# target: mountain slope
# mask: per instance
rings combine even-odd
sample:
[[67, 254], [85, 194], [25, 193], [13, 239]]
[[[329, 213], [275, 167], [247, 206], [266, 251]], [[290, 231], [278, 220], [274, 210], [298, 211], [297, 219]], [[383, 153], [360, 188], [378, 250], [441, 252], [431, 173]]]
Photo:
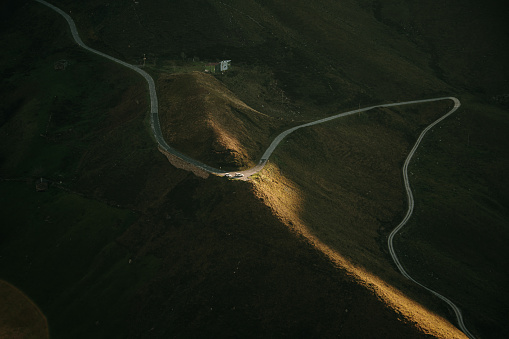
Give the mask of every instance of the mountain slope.
[[252, 167], [261, 156], [265, 147], [279, 131], [278, 124], [275, 119], [254, 110], [238, 99], [215, 78], [210, 75], [198, 72], [176, 75], [161, 75], [157, 83], [158, 92], [160, 97], [160, 119], [164, 137], [167, 142], [177, 149], [192, 157], [217, 168], [229, 169], [233, 170], [245, 167]]
[[[107, 210], [121, 220], [113, 233], [116, 243], [98, 253], [90, 268], [83, 268], [84, 283], [98, 282], [93, 289], [78, 283], [74, 293], [64, 294], [57, 304], [46, 304], [58, 334], [94, 328], [95, 314], [73, 302], [104, 298], [103, 291], [121, 291], [125, 286], [111, 271], [138, 281], [121, 297], [123, 314], [115, 322], [103, 312], [109, 326], [95, 328], [97, 334], [111, 334], [117, 325], [134, 336], [151, 330], [160, 335], [181, 335], [192, 330], [198, 335], [227, 328], [232, 334], [321, 335], [419, 337], [426, 333], [442, 337], [461, 336], [444, 318], [455, 321], [444, 306], [397, 274], [384, 247], [387, 233], [396, 224], [405, 206], [399, 171], [405, 154], [420, 129], [445, 109], [445, 104], [372, 112], [294, 134], [276, 151], [269, 167], [253, 184], [227, 183], [216, 178], [200, 180], [170, 166], [156, 150], [148, 132], [144, 86], [117, 68], [101, 62], [62, 43], [71, 38], [63, 23], [37, 27], [39, 43], [29, 43], [33, 31], [5, 30], [2, 41], [9, 53], [2, 58], [3, 74], [11, 80], [1, 89], [6, 99], [2, 109], [2, 145], [2, 168], [2, 176], [32, 178], [42, 175], [62, 180], [77, 194], [142, 213], [135, 223], [120, 211]], [[199, 158], [229, 167], [251, 165], [275, 130], [368, 104], [449, 95], [459, 96], [463, 108], [431, 133], [410, 170], [415, 174], [416, 213], [413, 223], [395, 244], [405, 255], [405, 268], [452, 297], [464, 311], [468, 328], [480, 336], [499, 337], [507, 333], [504, 306], [506, 299], [504, 268], [507, 264], [508, 180], [504, 170], [508, 167], [507, 111], [503, 97], [508, 93], [506, 78], [507, 36], [490, 26], [501, 28], [494, 1], [484, 8], [473, 30], [467, 25], [478, 5], [472, 1], [443, 5], [433, 1], [292, 1], [179, 1], [140, 2], [54, 2], [72, 13], [87, 44], [135, 64], [146, 54], [148, 68], [159, 80], [166, 115], [165, 128], [171, 144]], [[233, 59], [234, 71], [215, 78], [196, 73], [170, 74], [189, 66], [199, 58], [202, 62]], [[37, 101], [32, 98], [34, 83], [16, 77], [27, 64], [33, 71], [32, 77], [61, 83], [59, 99], [52, 102], [38, 89]], [[50, 72], [53, 61], [62, 58], [77, 60], [79, 67], [59, 78]], [[46, 143], [28, 142], [43, 131], [53, 110], [59, 119], [49, 124], [52, 139]], [[237, 286], [225, 273], [239, 270], [243, 261], [249, 262], [246, 274]], [[28, 3], [32, 17], [52, 15], [34, 4]], [[87, 319], [73, 330], [67, 327], [74, 314]], [[35, 45], [48, 59], [36, 59], [28, 52]], [[293, 257], [301, 255], [310, 266], [289, 263]], [[141, 263], [131, 272], [125, 262], [134, 257]], [[57, 317], [59, 308], [68, 307], [69, 317]], [[237, 300], [242, 300], [241, 316], [234, 313]], [[75, 81], [89, 78], [80, 91]], [[96, 78], [87, 76], [88, 69], [95, 69]], [[36, 294], [41, 292], [29, 284], [25, 287]], [[101, 249], [112, 240], [99, 241]], [[107, 297], [101, 309], [109, 310]], [[441, 273], [438, 280], [428, 272]], [[26, 19], [24, 12], [14, 17]]]
[[[40, 306], [48, 320], [52, 338], [84, 337], [113, 338], [155, 334], [179, 336], [220, 334], [224, 336], [260, 336], [265, 335], [294, 336], [300, 334], [331, 336], [338, 334], [371, 336], [378, 332], [391, 337], [418, 338], [425, 337], [411, 324], [400, 320], [369, 291], [361, 287], [278, 221], [245, 183], [236, 181], [226, 186], [221, 178], [199, 179], [170, 165], [151, 140], [147, 120], [147, 98], [141, 79], [119, 67], [84, 53], [71, 43], [63, 22], [54, 19], [53, 13], [34, 5], [16, 13], [12, 20], [19, 23], [37, 22], [35, 34], [30, 25], [14, 26], [2, 34], [2, 44], [17, 42], [14, 52], [18, 57], [2, 65], [5, 77], [2, 106], [4, 122], [0, 131], [2, 142], [1, 183], [0, 273], [2, 278], [14, 283]], [[35, 183], [41, 176], [49, 181], [47, 192], [35, 192]], [[53, 63], [63, 58], [72, 61], [65, 71], [54, 70]], [[21, 140], [25, 152], [10, 148]]]

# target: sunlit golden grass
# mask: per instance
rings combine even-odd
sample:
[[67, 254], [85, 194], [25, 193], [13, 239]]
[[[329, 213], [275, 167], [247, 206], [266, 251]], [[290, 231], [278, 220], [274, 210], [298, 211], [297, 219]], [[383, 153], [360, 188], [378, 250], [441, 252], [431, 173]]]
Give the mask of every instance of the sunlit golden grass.
[[263, 151], [263, 145], [268, 145], [271, 138], [281, 129], [275, 119], [270, 117], [249, 107], [211, 75], [198, 72], [173, 75], [162, 74], [158, 81], [158, 89], [160, 101], [160, 120], [164, 135], [168, 143], [174, 148], [211, 166], [235, 169], [253, 166]]
[[444, 307], [403, 278], [393, 266], [386, 252], [384, 236], [399, 221], [405, 207], [401, 173], [402, 163], [414, 138], [422, 128], [448, 110], [450, 102], [442, 102], [437, 104], [409, 107], [399, 110], [377, 110], [299, 132], [284, 142], [269, 165], [254, 181], [257, 192], [279, 217], [284, 222], [297, 233], [302, 235], [314, 246], [324, 253], [339, 267], [376, 294], [383, 302], [425, 333], [445, 338], [465, 336], [444, 317]]
[[49, 332], [47, 320], [44, 315], [36, 305], [22, 292], [7, 282], [0, 280], [0, 338], [7, 339], [40, 339], [49, 338]]
[[334, 263], [362, 285], [371, 290], [388, 306], [407, 320], [413, 323], [423, 332], [439, 338], [465, 338], [465, 335], [447, 320], [428, 309], [424, 306], [413, 300], [401, 291], [359, 265], [354, 263], [337, 250], [326, 244], [315, 235], [302, 219], [303, 200], [304, 194], [296, 184], [284, 176], [275, 164], [269, 163], [262, 173], [253, 180], [255, 191], [258, 195], [288, 227], [298, 234], [304, 236], [310, 244], [320, 250]]
[[[386, 232], [403, 211], [404, 201], [400, 168], [412, 141], [423, 127], [447, 111], [451, 102], [441, 102], [398, 110], [379, 110], [346, 118], [341, 121], [299, 132], [300, 137], [289, 137], [275, 154], [275, 163], [271, 163], [253, 180], [256, 193], [286, 225], [322, 252], [334, 263], [354, 279], [377, 295], [384, 304], [425, 333], [444, 338], [463, 338], [464, 334], [442, 316], [433, 311], [437, 306], [435, 301], [421, 303], [422, 299], [416, 298], [414, 288], [397, 273], [380, 248], [380, 232]], [[203, 161], [214, 161], [218, 164], [229, 165], [221, 160], [230, 156], [229, 166], [252, 166], [277, 127], [272, 119], [250, 108], [238, 99], [212, 76], [196, 72], [191, 74], [162, 76], [159, 81], [165, 94], [162, 124], [170, 143], [182, 151]], [[279, 171], [278, 162], [284, 167], [284, 172]], [[218, 157], [209, 157], [211, 153]]]
[[[413, 139], [428, 124], [449, 109], [450, 101], [396, 110], [380, 110], [347, 118], [341, 121], [303, 131], [299, 138], [293, 136], [284, 141], [282, 149], [275, 153], [276, 161], [270, 164], [253, 180], [256, 193], [286, 225], [322, 252], [334, 263], [354, 279], [377, 295], [384, 304], [425, 333], [444, 338], [463, 338], [464, 334], [442, 316], [431, 310], [436, 308], [436, 301], [421, 303], [409, 289], [415, 288], [397, 273], [380, 248], [380, 232], [387, 232], [404, 208], [404, 197], [400, 172], [401, 165]], [[188, 119], [193, 122], [185, 126], [180, 125], [178, 130], [202, 138], [201, 145], [212, 144], [213, 149], [229, 150], [245, 164], [252, 165], [262, 145], [267, 144], [270, 133], [266, 128], [260, 135], [253, 130], [265, 122], [272, 122], [269, 118], [247, 106], [211, 76], [199, 73], [165, 77], [167, 82], [173, 82], [173, 86], [165, 90], [177, 102], [166, 111], [164, 127], [171, 131], [171, 114], [175, 114], [173, 123]], [[277, 163], [282, 163], [286, 171], [279, 171]], [[181, 135], [173, 140], [177, 143], [186, 137]], [[194, 153], [206, 160], [206, 149], [202, 154]], [[186, 145], [191, 155], [194, 151]]]

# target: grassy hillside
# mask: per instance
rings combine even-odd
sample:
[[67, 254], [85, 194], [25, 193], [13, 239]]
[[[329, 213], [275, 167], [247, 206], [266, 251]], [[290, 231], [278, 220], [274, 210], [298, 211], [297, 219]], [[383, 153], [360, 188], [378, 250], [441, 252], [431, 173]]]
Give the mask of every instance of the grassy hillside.
[[[141, 81], [120, 69], [91, 56], [72, 44], [65, 26], [43, 8], [31, 4], [13, 13], [12, 21], [17, 23], [2, 31], [1, 45], [6, 49], [2, 63], [2, 124], [0, 128], [1, 154], [0, 170], [1, 178], [0, 276], [18, 287], [38, 304], [48, 320], [52, 337], [68, 337], [67, 332], [72, 328], [83, 333], [89, 333], [98, 316], [121, 322], [128, 310], [126, 304], [139, 284], [141, 275], [146, 280], [155, 270], [158, 261], [152, 257], [143, 258], [139, 267], [129, 270], [129, 250], [116, 245], [115, 239], [138, 218], [141, 204], [136, 204], [136, 210], [131, 210], [137, 195], [132, 194], [124, 200], [120, 199], [126, 191], [133, 191], [128, 184], [132, 179], [133, 168], [117, 170], [112, 179], [100, 172], [111, 173], [109, 166], [117, 166], [121, 155], [132, 154], [137, 151], [135, 142], [124, 143], [126, 130], [145, 131], [143, 121], [146, 110], [146, 94], [140, 85]], [[110, 155], [98, 166], [91, 161], [90, 152], [100, 147]], [[132, 120], [133, 110], [126, 109], [125, 97], [140, 100], [140, 109], [134, 112], [138, 119]], [[48, 192], [36, 192], [35, 182], [41, 178], [49, 181]], [[62, 59], [68, 60], [69, 64], [65, 71], [54, 70], [54, 63]], [[111, 314], [106, 306], [114, 302], [120, 304], [116, 314]], [[106, 195], [116, 185], [127, 187], [125, 191], [115, 190], [115, 195]], [[149, 135], [142, 134], [141, 143], [153, 145]], [[159, 153], [151, 147], [147, 152], [157, 157]], [[95, 171], [85, 171], [93, 164]]]
[[241, 101], [219, 81], [211, 75], [200, 72], [193, 72], [188, 74], [170, 75], [164, 74], [160, 76], [158, 83], [158, 91], [161, 98], [160, 105], [161, 126], [166, 141], [178, 150], [217, 168], [235, 170], [235, 169], [254, 166], [263, 153], [265, 148], [282, 129], [277, 120], [255, 110], [251, 108]]
[[395, 29], [430, 55], [430, 64], [439, 78], [462, 89], [467, 89], [488, 100], [500, 95], [507, 94], [509, 87], [507, 80], [509, 69], [505, 65], [509, 51], [509, 40], [504, 19], [504, 6], [501, 2], [493, 0], [482, 2], [468, 0], [443, 2], [434, 0], [426, 1], [394, 1], [373, 1], [374, 13], [378, 19]]
[[[505, 323], [509, 314], [504, 306], [509, 300], [509, 294], [506, 287], [509, 282], [506, 272], [509, 258], [505, 245], [509, 236], [507, 226], [509, 216], [507, 208], [509, 187], [504, 170], [509, 167], [508, 138], [505, 132], [509, 126], [507, 111], [470, 101], [468, 97], [464, 99], [465, 107], [461, 115], [447, 121], [439, 128], [435, 129], [417, 154], [417, 158], [410, 168], [413, 173], [417, 209], [409, 227], [396, 244], [409, 256], [404, 261], [420, 280], [436, 287], [456, 300], [464, 310], [467, 318], [474, 319], [486, 337], [504, 337], [507, 330]], [[457, 282], [466, 280], [467, 284], [461, 284]]]
[[[224, 336], [293, 336], [300, 334], [331, 336], [338, 333], [368, 336], [381, 332], [391, 337], [424, 337], [409, 323], [401, 320], [369, 291], [359, 286], [318, 252], [289, 231], [255, 195], [248, 184], [240, 182], [225, 186], [219, 178], [204, 181], [172, 167], [155, 147], [147, 124], [147, 99], [144, 84], [122, 69], [82, 52], [71, 43], [63, 21], [55, 20], [54, 13], [35, 4], [13, 14], [13, 22], [21, 23], [2, 32], [2, 46], [10, 46], [11, 57], [3, 60], [2, 118], [1, 209], [0, 277], [16, 285], [39, 305], [48, 320], [52, 337], [59, 338], [140, 336], [146, 334], [179, 336], [220, 334]], [[41, 176], [50, 181], [47, 192], [35, 192], [35, 183]], [[53, 63], [63, 58], [71, 61], [65, 71], [54, 71]]]
[[[252, 183], [226, 182], [220, 178], [199, 179], [168, 164], [149, 135], [146, 88], [141, 79], [74, 46], [63, 19], [37, 3], [11, 5], [12, 17], [1, 34], [2, 98], [0, 121], [0, 171], [2, 179], [2, 219], [10, 221], [1, 228], [0, 277], [13, 282], [40, 305], [55, 337], [170, 336], [264, 336], [425, 337], [461, 337], [450, 311], [440, 302], [400, 277], [386, 251], [386, 236], [400, 220], [406, 207], [401, 177], [401, 164], [421, 129], [451, 107], [445, 102], [370, 112], [301, 131], [288, 138], [275, 153], [268, 167]], [[231, 168], [252, 165], [272, 137], [283, 128], [368, 104], [457, 95], [464, 105], [457, 113], [431, 132], [410, 167], [417, 212], [395, 243], [405, 266], [415, 277], [448, 296], [464, 310], [467, 325], [478, 337], [504, 337], [507, 333], [506, 287], [508, 198], [507, 109], [507, 39], [496, 1], [481, 6], [472, 1], [441, 3], [433, 1], [292, 1], [222, 1], [78, 2], [63, 0], [53, 2], [72, 14], [85, 41], [97, 49], [138, 65], [146, 54], [148, 70], [156, 76], [164, 129], [171, 145], [209, 164]], [[234, 71], [218, 77], [191, 72], [200, 63], [232, 58]], [[39, 194], [34, 193], [35, 178], [50, 178], [50, 191]], [[54, 71], [54, 61], [69, 59], [67, 71]]]
[[49, 334], [48, 325], [45, 317], [38, 308], [28, 297], [11, 285], [4, 281], [0, 281], [0, 331], [0, 335], [4, 338], [49, 338]]
[[[363, 284], [376, 291], [384, 302], [399, 310], [402, 314], [437, 336], [455, 336], [447, 332], [449, 324], [440, 319], [433, 319], [438, 315], [447, 318], [449, 313], [438, 299], [434, 299], [403, 279], [394, 269], [388, 255], [386, 236], [402, 218], [406, 207], [401, 172], [402, 163], [422, 128], [452, 107], [452, 101], [418, 105], [411, 108], [376, 110], [298, 132], [290, 137], [274, 154], [274, 166], [256, 178], [259, 193], [267, 199], [271, 207], [297, 232], [302, 234]], [[435, 310], [431, 315], [426, 309]]]

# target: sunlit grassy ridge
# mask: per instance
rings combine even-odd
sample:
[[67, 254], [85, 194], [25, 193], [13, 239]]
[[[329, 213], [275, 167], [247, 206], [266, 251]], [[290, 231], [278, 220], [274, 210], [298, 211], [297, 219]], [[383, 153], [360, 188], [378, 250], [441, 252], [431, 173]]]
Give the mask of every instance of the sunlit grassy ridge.
[[[122, 69], [79, 51], [72, 44], [64, 23], [54, 19], [53, 14], [40, 7], [32, 7], [13, 16], [21, 22], [40, 22], [34, 34], [30, 25], [12, 26], [17, 35], [19, 61], [7, 65], [2, 71], [6, 78], [3, 89], [2, 112], [7, 112], [0, 131], [3, 143], [1, 169], [3, 181], [1, 185], [0, 275], [20, 287], [37, 303], [48, 318], [52, 338], [107, 338], [145, 335], [149, 333], [161, 336], [225, 336], [314, 335], [331, 336], [338, 333], [368, 336], [380, 330], [388, 336], [423, 337], [410, 323], [402, 322], [370, 293], [330, 265], [323, 255], [288, 231], [244, 182], [225, 184], [221, 177], [202, 181], [171, 166], [157, 150], [149, 132], [146, 91], [140, 80]], [[63, 73], [52, 70], [53, 62], [62, 58], [74, 59], [75, 63]], [[51, 181], [47, 192], [35, 192], [35, 180], [42, 176]], [[66, 162], [50, 160], [57, 146]], [[45, 131], [51, 114], [58, 118], [49, 124], [48, 138], [40, 134]], [[66, 105], [51, 105], [54, 94]], [[9, 36], [1, 35], [3, 45], [9, 41]], [[33, 67], [21, 77], [27, 63]], [[26, 90], [27, 84], [33, 84], [33, 91]], [[29, 161], [34, 153], [39, 161]], [[70, 132], [79, 126], [80, 134]], [[16, 142], [22, 142], [25, 153]], [[38, 74], [38, 82], [30, 82]], [[369, 321], [371, 327], [361, 326]]]
[[225, 169], [235, 169], [254, 166], [266, 147], [277, 133], [281, 123], [263, 113], [254, 110], [241, 101], [215, 78], [210, 75], [198, 72], [173, 76], [161, 75], [158, 83], [158, 90], [160, 98], [160, 120], [164, 135], [168, 143], [177, 149], [212, 166]]
[[387, 259], [386, 249], [380, 239], [380, 234], [387, 234], [392, 224], [397, 224], [404, 210], [402, 180], [399, 174], [401, 165], [419, 130], [448, 110], [452, 104], [445, 102], [419, 105], [393, 110], [375, 110], [305, 131], [300, 131], [293, 135], [274, 153], [274, 162], [255, 179], [255, 187], [273, 209], [291, 229], [306, 237], [308, 241], [321, 250], [335, 263], [376, 293], [382, 300], [425, 331], [439, 337], [463, 337], [462, 333], [444, 318], [448, 312], [437, 315], [444, 311], [437, 300], [431, 300], [401, 278]]
[[[170, 336], [203, 335], [260, 336], [272, 335], [422, 337], [427, 333], [445, 337], [459, 334], [444, 318], [450, 319], [447, 308], [398, 276], [385, 253], [385, 234], [398, 222], [405, 205], [400, 176], [402, 160], [422, 126], [448, 108], [446, 103], [417, 108], [371, 112], [293, 134], [277, 149], [266, 172], [260, 173], [254, 185], [213, 178], [203, 181], [172, 167], [156, 149], [149, 133], [146, 89], [141, 80], [72, 46], [66, 25], [38, 7], [37, 12], [18, 12], [1, 41], [8, 53], [2, 55], [2, 86], [1, 175], [30, 181], [43, 175], [60, 182], [75, 193], [51, 192], [48, 204], [54, 212], [71, 200], [88, 207], [80, 220], [64, 212], [58, 235], [67, 235], [67, 222], [85, 232], [96, 209], [105, 212], [96, 230], [111, 231], [108, 237], [90, 236], [83, 265], [75, 270], [84, 276], [54, 303], [38, 298], [51, 282], [36, 286], [19, 279], [48, 314], [57, 337], [74, 337], [90, 333], [97, 337], [128, 334]], [[416, 198], [425, 206], [400, 243], [410, 272], [441, 272], [440, 292], [453, 297], [467, 315], [467, 326], [483, 336], [504, 336], [505, 276], [499, 272], [507, 261], [503, 253], [507, 215], [507, 165], [506, 112], [492, 105], [492, 95], [506, 92], [498, 66], [507, 54], [499, 34], [469, 46], [469, 1], [438, 7], [438, 2], [394, 2], [392, 8], [384, 1], [294, 1], [291, 6], [279, 1], [160, 1], [143, 2], [55, 1], [66, 11], [71, 11], [85, 40], [97, 49], [138, 65], [146, 53], [148, 70], [157, 76], [168, 138], [184, 152], [222, 166], [246, 166], [253, 163], [272, 135], [284, 127], [370, 104], [448, 95], [458, 96], [469, 119], [461, 128], [435, 128], [437, 148], [425, 144], [412, 171], [416, 178]], [[233, 59], [234, 71], [216, 78], [202, 74], [163, 74], [191, 70], [195, 55], [205, 61]], [[483, 13], [475, 26], [475, 42], [492, 33], [485, 28], [490, 22]], [[62, 57], [73, 61], [67, 73], [55, 73], [51, 64]], [[8, 275], [38, 279], [33, 270], [11, 266]], [[15, 185], [4, 192], [18, 192], [21, 197], [12, 204], [34, 197]], [[481, 254], [462, 244], [472, 244], [486, 236]], [[2, 250], [21, 240], [17, 237], [3, 237]], [[14, 221], [19, 210], [6, 208], [2, 213]], [[495, 63], [477, 68], [485, 53]], [[434, 258], [425, 270], [419, 268], [423, 258]], [[126, 208], [141, 213], [135, 223]], [[473, 294], [455, 286], [475, 286]], [[49, 126], [49, 139], [39, 136]], [[468, 280], [458, 283], [456, 271]], [[443, 269], [431, 267], [433, 263], [446, 264]], [[498, 36], [500, 50], [492, 52]], [[28, 236], [35, 234], [23, 221]], [[420, 30], [406, 30], [417, 22]], [[68, 319], [82, 319], [77, 327]], [[481, 82], [469, 74], [484, 75]], [[44, 277], [45, 265], [36, 270]], [[56, 120], [47, 124], [52, 111]]]
[[[438, 322], [423, 318], [416, 305], [400, 299], [390, 291], [396, 287], [410, 294], [412, 299], [446, 316], [449, 312], [427, 296], [409, 286], [402, 286], [392, 267], [388, 266], [384, 237], [401, 219], [405, 207], [400, 173], [403, 160], [420, 128], [446, 112], [450, 103], [399, 109], [394, 112], [370, 112], [336, 122], [330, 126], [317, 126], [309, 131], [299, 131], [301, 136], [293, 135], [273, 155], [287, 185], [295, 189], [280, 189], [276, 179], [264, 180], [260, 190], [269, 197], [275, 211], [281, 211], [290, 226], [301, 225], [297, 230], [334, 257], [363, 281], [374, 284], [378, 293], [384, 296], [390, 305], [403, 308], [402, 313], [420, 323], [439, 329]], [[466, 322], [476, 323], [491, 335], [503, 330], [503, 302], [496, 301], [508, 297], [503, 287], [507, 281], [501, 273], [507, 260], [501, 240], [486, 241], [481, 245], [479, 239], [495, 238], [506, 239], [507, 231], [504, 225], [507, 215], [500, 203], [504, 201], [503, 188], [474, 179], [473, 174], [507, 166], [507, 142], [501, 131], [507, 123], [502, 112], [495, 108], [485, 121], [474, 123], [474, 109], [465, 116], [455, 116], [433, 130], [429, 138], [418, 151], [410, 169], [411, 184], [415, 189], [417, 212], [415, 218], [404, 232], [404, 239], [397, 242], [403, 256], [402, 262], [425, 283], [452, 297], [470, 317]], [[494, 134], [480, 138], [491, 119], [501, 124], [492, 130]], [[482, 150], [492, 138], [491, 150], [500, 156], [488, 159]], [[458, 151], [466, 146], [467, 152]], [[486, 184], [490, 187], [490, 194], [486, 190]], [[498, 175], [493, 173], [488, 181]], [[504, 178], [497, 183], [504, 185]], [[463, 283], [461, 290], [456, 286]], [[478, 250], [482, 245], [486, 250]]]

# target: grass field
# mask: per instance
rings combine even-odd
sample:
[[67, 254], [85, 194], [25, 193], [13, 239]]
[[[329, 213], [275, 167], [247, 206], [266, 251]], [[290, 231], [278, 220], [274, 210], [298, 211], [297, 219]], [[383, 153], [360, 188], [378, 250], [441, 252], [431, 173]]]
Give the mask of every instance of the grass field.
[[[281, 144], [267, 167], [252, 183], [228, 182], [214, 177], [204, 180], [170, 166], [150, 135], [146, 86], [138, 76], [75, 47], [64, 21], [40, 4], [14, 2], [0, 36], [2, 83], [0, 89], [0, 217], [0, 277], [16, 285], [38, 304], [48, 319], [52, 337], [203, 336], [321, 336], [415, 338], [426, 336], [461, 337], [446, 306], [403, 279], [395, 270], [386, 249], [386, 235], [400, 221], [406, 207], [401, 176], [402, 162], [422, 128], [451, 108], [448, 102], [376, 110], [296, 132]], [[147, 55], [147, 69], [157, 80], [164, 130], [171, 145], [212, 165], [232, 168], [252, 165], [274, 135], [286, 127], [356, 108], [381, 103], [454, 95], [462, 101], [461, 109], [430, 132], [409, 168], [416, 201], [416, 213], [394, 244], [411, 274], [450, 297], [464, 310], [468, 328], [480, 337], [504, 337], [506, 332], [507, 239], [507, 104], [498, 99], [507, 93], [507, 39], [494, 1], [481, 6], [472, 1], [442, 4], [437, 1], [293, 1], [292, 6], [278, 1], [155, 1], [143, 3], [59, 0], [54, 3], [71, 12], [85, 41], [95, 48], [137, 65]], [[203, 62], [233, 59], [234, 71], [215, 77], [196, 72], [196, 56]], [[43, 177], [51, 180], [48, 192], [36, 193], [34, 180]], [[66, 71], [56, 71], [52, 65], [61, 58], [70, 61]]]

